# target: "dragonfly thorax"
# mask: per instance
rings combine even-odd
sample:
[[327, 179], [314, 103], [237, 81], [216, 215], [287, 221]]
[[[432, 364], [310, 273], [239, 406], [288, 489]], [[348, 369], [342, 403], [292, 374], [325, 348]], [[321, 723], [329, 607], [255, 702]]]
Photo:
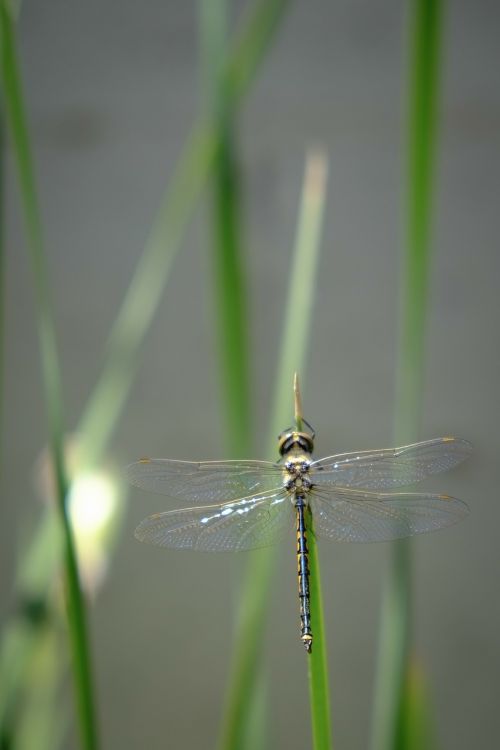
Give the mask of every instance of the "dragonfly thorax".
[[294, 494], [301, 493], [307, 493], [311, 489], [312, 484], [309, 472], [311, 464], [307, 454], [299, 452], [295, 452], [288, 455], [283, 467], [283, 486], [290, 492]]

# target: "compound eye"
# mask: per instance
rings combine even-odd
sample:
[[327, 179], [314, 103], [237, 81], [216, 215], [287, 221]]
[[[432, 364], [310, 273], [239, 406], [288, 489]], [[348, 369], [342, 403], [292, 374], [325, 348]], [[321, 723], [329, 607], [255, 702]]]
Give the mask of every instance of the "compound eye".
[[306, 461], [303, 461], [301, 465], [301, 468], [302, 472], [307, 472], [309, 469], [310, 464]]
[[293, 474], [296, 472], [296, 468], [294, 463], [292, 461], [288, 461], [285, 465], [286, 470], [290, 473]]

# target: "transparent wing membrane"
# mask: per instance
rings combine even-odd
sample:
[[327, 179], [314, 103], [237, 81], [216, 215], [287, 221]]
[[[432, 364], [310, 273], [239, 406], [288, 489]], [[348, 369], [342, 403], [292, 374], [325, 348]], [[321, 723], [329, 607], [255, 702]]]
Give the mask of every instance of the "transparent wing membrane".
[[143, 489], [172, 497], [188, 503], [201, 504], [221, 503], [270, 491], [281, 486], [282, 467], [270, 462], [260, 461], [218, 461], [197, 463], [164, 459], [143, 459], [129, 465], [126, 469], [127, 478], [133, 484]]
[[339, 454], [313, 462], [311, 469], [312, 481], [319, 487], [335, 487], [364, 488], [368, 490], [383, 490], [413, 484], [433, 475], [447, 470], [458, 464], [471, 454], [471, 444], [459, 438], [444, 437], [397, 448]]
[[331, 490], [315, 488], [311, 491], [310, 502], [313, 518], [314, 533], [318, 536], [339, 541], [360, 542], [377, 542], [406, 537], [439, 529], [458, 522], [468, 514], [468, 509], [465, 503], [449, 496], [425, 493], [385, 493], [367, 492], [345, 489]]
[[281, 489], [280, 491], [219, 505], [174, 510], [156, 514], [142, 521], [135, 531], [136, 537], [141, 541], [177, 549], [194, 549], [204, 551], [231, 551], [250, 550], [274, 544], [291, 532], [294, 522], [294, 510], [287, 493]]
[[[461, 520], [469, 512], [465, 503], [446, 495], [398, 492], [395, 488], [412, 484], [457, 465], [471, 453], [471, 446], [466, 440], [444, 437], [397, 448], [340, 454], [312, 462], [307, 474], [312, 487], [305, 492], [313, 514], [314, 531], [318, 536], [341, 541], [364, 542], [384, 541], [436, 530]], [[128, 466], [126, 472], [131, 483], [141, 488], [169, 496], [184, 504], [201, 507], [186, 507], [156, 514], [144, 520], [136, 530], [137, 539], [166, 547], [216, 551], [248, 550], [273, 544], [292, 530], [294, 523], [294, 494], [283, 487], [284, 465], [263, 461], [213, 461], [197, 463], [164, 459], [143, 459]]]

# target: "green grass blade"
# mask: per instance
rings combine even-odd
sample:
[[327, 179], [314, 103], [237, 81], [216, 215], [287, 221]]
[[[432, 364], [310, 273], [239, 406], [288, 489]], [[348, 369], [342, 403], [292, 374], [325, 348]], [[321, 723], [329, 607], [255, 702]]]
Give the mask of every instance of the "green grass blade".
[[65, 504], [68, 485], [64, 462], [62, 434], [62, 394], [55, 336], [51, 312], [41, 223], [36, 194], [32, 161], [21, 90], [12, 20], [5, 2], [0, 2], [1, 30], [2, 80], [7, 118], [17, 166], [35, 287], [37, 318], [44, 388], [49, 423], [51, 451], [53, 459], [58, 511], [64, 535], [64, 560], [67, 600], [67, 610], [79, 720], [83, 747], [93, 750], [98, 747], [96, 719], [94, 709], [90, 659], [85, 618], [85, 608], [80, 586], [73, 535]]
[[216, 134], [217, 146], [212, 185], [212, 216], [214, 243], [215, 298], [216, 302], [222, 387], [226, 417], [226, 454], [235, 457], [247, 456], [250, 451], [250, 405], [248, 328], [246, 320], [246, 294], [243, 265], [239, 173], [236, 155], [234, 127], [234, 108], [227, 90], [224, 63], [227, 56], [227, 0], [200, 0], [200, 18], [204, 95], [207, 117], [213, 124]]
[[217, 239], [215, 251], [215, 287], [218, 310], [220, 347], [223, 364], [223, 389], [226, 395], [227, 444], [230, 455], [241, 457], [249, 454], [251, 443], [249, 369], [249, 359], [248, 328], [246, 320], [246, 289], [244, 283], [239, 225], [239, 186], [238, 173], [230, 124], [226, 121], [222, 124], [217, 159], [217, 174], [215, 187], [214, 206]]
[[[414, 0], [412, 7], [412, 53], [409, 110], [408, 193], [406, 244], [401, 291], [401, 326], [398, 356], [395, 433], [396, 443], [414, 441], [418, 436], [421, 411], [428, 281], [431, 252], [430, 233], [436, 141], [438, 88], [440, 68], [441, 4], [438, 0]], [[407, 539], [394, 544], [383, 600], [371, 744], [372, 750], [408, 750], [411, 740], [400, 728], [411, 724], [406, 715], [411, 710], [411, 695], [407, 694], [409, 683], [409, 658], [411, 639], [411, 549]]]
[[292, 0], [261, 0], [248, 10], [246, 19], [241, 25], [241, 30], [237, 33], [232, 47], [232, 51], [225, 75], [226, 79], [225, 85], [227, 89], [226, 96], [229, 105], [236, 106], [246, 93], [267, 50], [271, 41], [274, 37]]
[[428, 290], [428, 282], [431, 254], [430, 234], [431, 226], [435, 164], [438, 90], [441, 58], [441, 45], [442, 7], [439, 0], [413, 0], [413, 31], [409, 111], [408, 166], [408, 190], [406, 236], [406, 255], [403, 269], [401, 311], [401, 325], [397, 372], [396, 417], [395, 431], [397, 439], [412, 440], [419, 432], [425, 355], [424, 351]]
[[[284, 330], [277, 374], [268, 448], [268, 456], [276, 457], [276, 438], [285, 425], [292, 421], [292, 387], [294, 372], [305, 372], [307, 344], [311, 325], [326, 185], [326, 158], [321, 153], [313, 153], [308, 159], [293, 262], [286, 305]], [[249, 562], [241, 591], [241, 604], [236, 630], [233, 661], [229, 684], [224, 724], [220, 744], [221, 750], [235, 750], [244, 746], [248, 722], [248, 707], [255, 702], [254, 694], [259, 684], [258, 679], [261, 662], [265, 618], [275, 557], [274, 549], [270, 548], [254, 554]], [[311, 707], [314, 725], [325, 724], [319, 717], [329, 701], [325, 681], [321, 705]], [[318, 658], [312, 669], [326, 676], [326, 667], [321, 648], [318, 643]], [[314, 677], [316, 694], [321, 697], [319, 677]], [[315, 593], [318, 618], [321, 611], [319, 596]], [[315, 746], [315, 750], [329, 746], [325, 744]], [[318, 670], [318, 659], [324, 662]], [[317, 631], [322, 635], [322, 627]]]
[[111, 331], [107, 347], [101, 375], [89, 399], [79, 424], [79, 432], [84, 460], [90, 464], [96, 463], [105, 450], [122, 411], [137, 370], [139, 350], [159, 304], [181, 241], [194, 207], [212, 167], [216, 149], [216, 143], [213, 130], [203, 126], [196, 126], [188, 139], [187, 143], [171, 182], [165, 194], [134, 275]]
[[240, 604], [235, 627], [236, 633], [223, 720], [221, 737], [219, 743], [220, 750], [237, 750], [248, 746], [248, 735], [252, 730], [250, 723], [250, 707], [256, 703], [255, 693], [260, 684], [260, 660], [265, 623], [265, 613], [268, 601], [274, 555], [271, 549], [265, 549], [253, 554], [247, 566], [241, 587]]
[[268, 450], [269, 455], [276, 456], [276, 440], [279, 433], [291, 420], [289, 416], [291, 407], [291, 387], [295, 373], [299, 373], [302, 382], [304, 375], [306, 358], [315, 298], [314, 294], [321, 235], [327, 176], [327, 156], [321, 151], [311, 151], [308, 155], [297, 232], [293, 264], [291, 272], [286, 305], [285, 322], [280, 351], [276, 384], [273, 402], [274, 406], [271, 422], [270, 439]]
[[4, 183], [5, 173], [5, 137], [4, 110], [2, 98], [0, 95], [0, 461], [3, 456], [3, 439], [4, 397], [5, 371], [5, 352], [4, 348], [5, 338], [5, 250], [4, 242], [5, 234], [4, 227], [5, 205]]
[[433, 750], [437, 748], [434, 723], [430, 705], [428, 688], [423, 670], [417, 660], [413, 657], [410, 661], [403, 697], [403, 704], [401, 708], [401, 719], [398, 726], [397, 746], [410, 750]]
[[312, 651], [308, 658], [309, 692], [311, 712], [313, 743], [314, 750], [332, 750], [332, 738], [327, 653], [322, 600], [320, 571], [317, 545], [314, 536], [314, 517], [309, 513], [309, 526], [311, 531], [308, 535], [310, 580], [310, 592], [311, 622], [314, 639]]
[[54, 706], [60, 706], [61, 698], [59, 694], [62, 674], [66, 667], [66, 654], [62, 655], [58, 630], [47, 623], [41, 634], [40, 644], [36, 651], [36, 657], [31, 661], [28, 685], [25, 690], [25, 697], [23, 709], [23, 720], [21, 726], [17, 727], [15, 738], [15, 750], [30, 750], [34, 747], [38, 750], [54, 750], [60, 746], [65, 732], [67, 732], [67, 714], [60, 710], [54, 712]]
[[[0, 652], [0, 670], [2, 690], [0, 692], [0, 746], [2, 748], [1, 739], [14, 718], [18, 718], [18, 698], [27, 682], [31, 663], [43, 636], [49, 609], [48, 601], [55, 574], [62, 556], [60, 525], [52, 510], [46, 509], [46, 521], [39, 527], [44, 531], [43, 535], [39, 532], [26, 551], [22, 550], [15, 588], [20, 592], [18, 610], [3, 631]], [[47, 569], [52, 574], [47, 576]]]

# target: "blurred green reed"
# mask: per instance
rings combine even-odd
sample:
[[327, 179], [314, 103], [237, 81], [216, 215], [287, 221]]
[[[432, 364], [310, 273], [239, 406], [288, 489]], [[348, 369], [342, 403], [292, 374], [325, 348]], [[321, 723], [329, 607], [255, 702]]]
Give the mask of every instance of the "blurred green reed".
[[[408, 131], [406, 231], [400, 291], [400, 330], [397, 360], [397, 387], [395, 409], [395, 443], [412, 442], [418, 438], [422, 408], [425, 353], [425, 327], [427, 311], [429, 269], [431, 257], [430, 235], [435, 164], [438, 91], [441, 57], [442, 6], [438, 0], [412, 0], [410, 21], [411, 53], [407, 124]], [[401, 540], [393, 543], [392, 558], [385, 586], [382, 608], [371, 745], [372, 750], [407, 750], [417, 746], [423, 750], [432, 746], [422, 676], [418, 694], [412, 689], [411, 662], [412, 642], [411, 625], [412, 586], [410, 541]], [[425, 734], [426, 744], [415, 745], [415, 736], [424, 737], [423, 726], [428, 728]]]
[[5, 237], [4, 222], [4, 196], [5, 162], [5, 139], [4, 110], [2, 98], [0, 93], [0, 462], [3, 455], [3, 421], [4, 411], [5, 357], [4, 345], [5, 343], [5, 248], [4, 241]]
[[[267, 454], [275, 459], [277, 436], [292, 419], [293, 392], [292, 387], [294, 372], [304, 373], [306, 366], [307, 345], [311, 324], [324, 204], [326, 191], [327, 165], [326, 158], [322, 152], [315, 151], [308, 154], [293, 262], [289, 283], [271, 419]], [[247, 565], [241, 590], [225, 716], [219, 747], [224, 750], [249, 747], [247, 735], [253, 732], [249, 716], [256, 701], [256, 692], [260, 689], [265, 621], [275, 557], [275, 549], [269, 548], [253, 553]], [[316, 580], [311, 593], [311, 618], [315, 639], [313, 649], [314, 657], [309, 657], [309, 677], [313, 731], [313, 745], [316, 750], [326, 750], [331, 747], [330, 728], [330, 713], [325, 642], [319, 581], [319, 569], [314, 538], [311, 534], [308, 538], [311, 560], [311, 578]], [[259, 746], [263, 746], [265, 741], [262, 736]]]
[[226, 455], [233, 457], [249, 455], [251, 449], [249, 339], [243, 260], [239, 170], [237, 160], [235, 110], [224, 66], [227, 57], [229, 0], [200, 0], [201, 84], [205, 115], [214, 128], [217, 146], [211, 185], [211, 217], [213, 226], [214, 294], [217, 311], [217, 330], [220, 359], [221, 389], [225, 411], [226, 431]]
[[[121, 309], [111, 332], [101, 376], [90, 397], [78, 431], [84, 463], [94, 465], [101, 459], [122, 410], [136, 370], [139, 348], [155, 312], [169, 276], [170, 267], [199, 194], [210, 173], [217, 151], [217, 133], [212, 124], [203, 119], [194, 126], [173, 178], [168, 188]], [[47, 399], [53, 409], [54, 425], [61, 406], [54, 338], [45, 302], [44, 253], [25, 116], [21, 104], [21, 89], [14, 62], [14, 36], [11, 16], [6, 0], [1, 1], [2, 64], [4, 92], [11, 106], [11, 138], [16, 149], [19, 176], [26, 213], [26, 223], [35, 259], [43, 305], [38, 314], [44, 343], [49, 390]], [[231, 53], [225, 62], [225, 80], [234, 107], [241, 101], [254, 77], [287, 5], [287, 0], [262, 0], [252, 7], [235, 40]], [[0, 650], [0, 670], [8, 675], [0, 700], [0, 737], [4, 746], [8, 747], [11, 717], [19, 715], [19, 705], [32, 661], [42, 644], [42, 628], [27, 619], [20, 610], [7, 627]], [[33, 541], [20, 562], [19, 599], [45, 603], [60, 558], [50, 553], [58, 550], [59, 537], [51, 514], [46, 512]], [[76, 675], [78, 693], [86, 700], [79, 701], [83, 746], [90, 747], [95, 738], [95, 726], [91, 713], [92, 699], [89, 682], [82, 670], [89, 672], [90, 662], [84, 648], [80, 648], [77, 664], [81, 669]], [[56, 446], [60, 497], [64, 502], [67, 487], [62, 466], [61, 428], [56, 431]], [[74, 628], [81, 647], [82, 629]], [[78, 606], [73, 608], [81, 617], [84, 613]], [[76, 565], [71, 567], [73, 577], [77, 572]], [[66, 532], [72, 531], [66, 522]]]
[[[281, 353], [281, 362], [276, 387], [276, 408], [275, 417], [277, 421], [281, 410], [285, 413], [284, 395], [286, 374], [294, 356], [294, 347], [297, 347], [296, 355], [297, 369], [300, 364], [304, 373], [307, 360], [307, 345], [311, 330], [317, 271], [328, 175], [328, 158], [322, 150], [312, 150], [308, 155], [303, 189], [302, 204], [297, 233], [294, 266], [291, 275]], [[314, 533], [314, 520], [308, 512], [310, 532], [308, 536], [310, 579], [311, 624], [314, 637], [312, 652], [307, 658], [313, 745], [314, 750], [330, 750], [332, 746], [330, 702], [327, 653], [322, 600], [319, 558]], [[276, 439], [276, 430], [269, 437]]]
[[36, 192], [31, 151], [27, 130], [19, 76], [12, 17], [6, 1], [0, 2], [1, 26], [1, 71], [6, 113], [16, 161], [29, 250], [31, 259], [44, 392], [48, 419], [49, 439], [55, 481], [56, 505], [63, 535], [63, 566], [65, 581], [68, 629], [71, 648], [82, 744], [88, 750], [96, 750], [98, 746], [97, 722], [95, 713], [90, 658], [84, 601], [81, 589], [74, 537], [66, 505], [69, 483], [65, 463], [63, 439], [62, 390], [56, 341], [51, 305], [41, 220]]
[[36, 750], [46, 749], [51, 750], [60, 746], [67, 732], [68, 726], [68, 712], [63, 710], [54, 711], [54, 705], [64, 705], [64, 698], [61, 694], [61, 686], [64, 674], [67, 668], [65, 653], [61, 654], [60, 643], [60, 633], [53, 627], [47, 623], [42, 630], [39, 644], [34, 657], [30, 663], [29, 677], [30, 689], [24, 709], [24, 720], [15, 738], [15, 750], [34, 750], [33, 738], [36, 738]]
[[430, 707], [429, 690], [425, 675], [421, 665], [414, 654], [409, 661], [404, 693], [402, 700], [401, 713], [405, 720], [398, 722], [396, 742], [396, 747], [400, 747], [406, 750], [436, 750], [437, 745], [433, 714]]
[[311, 618], [314, 641], [312, 651], [308, 658], [309, 696], [310, 701], [313, 743], [314, 750], [332, 750], [332, 741], [330, 699], [328, 673], [328, 663], [322, 597], [321, 592], [321, 580], [318, 551], [314, 535], [314, 520], [313, 516], [309, 511], [308, 515], [310, 532], [308, 536], [309, 553]]
[[[235, 143], [237, 138], [234, 110], [223, 67], [227, 42], [228, 0], [201, 0], [200, 11], [203, 80], [208, 118], [213, 121], [217, 132], [218, 147], [213, 173], [212, 207], [214, 236], [215, 296], [217, 306], [223, 391], [226, 403], [228, 453], [234, 457], [250, 455], [251, 444], [248, 329], [245, 300], [240, 194], [241, 190]], [[259, 658], [274, 554], [263, 552], [247, 565], [247, 583], [243, 590], [221, 745], [225, 748], [263, 747], [266, 743], [266, 704], [260, 697], [265, 685]], [[276, 456], [276, 436], [288, 421], [291, 405], [291, 360], [295, 347], [304, 347], [310, 329], [316, 265], [319, 247], [319, 236], [326, 181], [324, 156], [312, 155], [309, 160], [297, 246], [295, 272], [292, 276], [291, 300], [301, 300], [300, 314], [287, 319], [278, 391], [283, 398], [272, 431], [270, 456]], [[329, 702], [319, 572], [315, 543], [313, 538], [310, 542], [312, 577], [311, 591], [313, 614], [316, 632], [314, 656], [308, 658], [315, 748], [330, 747]]]

